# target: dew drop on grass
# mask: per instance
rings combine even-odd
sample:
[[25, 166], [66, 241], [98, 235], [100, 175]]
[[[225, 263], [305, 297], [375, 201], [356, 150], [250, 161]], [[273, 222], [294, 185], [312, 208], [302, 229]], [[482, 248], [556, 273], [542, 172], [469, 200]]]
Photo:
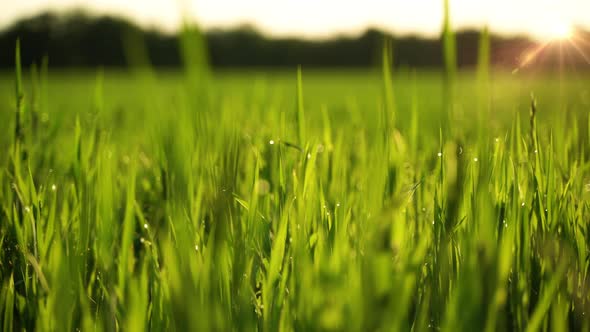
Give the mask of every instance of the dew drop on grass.
[[28, 214], [30, 211], [30, 207], [26, 206], [28, 207], [25, 207], [25, 210]]
[[478, 162], [478, 158], [476, 156], [473, 160], [474, 162]]
[[524, 207], [525, 206], [525, 202], [522, 202], [521, 206]]
[[441, 156], [442, 158], [442, 152], [438, 152], [437, 156], [440, 158]]
[[[198, 251], [199, 251], [199, 246], [197, 245], [195, 245], [195, 250]], [[246, 276], [245, 274], [244, 276]]]
[[340, 203], [338, 202], [336, 205], [336, 207], [340, 207]]
[[274, 140], [270, 140], [269, 143], [270, 145], [274, 145], [275, 143], [275, 141]]
[[146, 229], [150, 228], [149, 227], [147, 223], [146, 223], [142, 226]]
[[53, 191], [56, 191], [57, 189], [57, 187], [54, 183], [51, 187], [52, 192]]

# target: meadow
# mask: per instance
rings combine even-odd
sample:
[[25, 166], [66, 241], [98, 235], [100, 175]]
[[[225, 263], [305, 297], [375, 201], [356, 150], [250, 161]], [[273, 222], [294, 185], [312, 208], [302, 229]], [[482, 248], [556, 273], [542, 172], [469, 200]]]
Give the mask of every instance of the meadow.
[[139, 66], [124, 70], [49, 71], [45, 65], [0, 73], [0, 321], [3, 330], [91, 331], [95, 330], [266, 331], [498, 331], [509, 330], [544, 331], [590, 330], [590, 228], [590, 131], [590, 77], [580, 73], [490, 72], [489, 64], [474, 71], [425, 71], [400, 68], [392, 71], [385, 55], [383, 67], [372, 70], [254, 70], [212, 71], [191, 65], [179, 72]]

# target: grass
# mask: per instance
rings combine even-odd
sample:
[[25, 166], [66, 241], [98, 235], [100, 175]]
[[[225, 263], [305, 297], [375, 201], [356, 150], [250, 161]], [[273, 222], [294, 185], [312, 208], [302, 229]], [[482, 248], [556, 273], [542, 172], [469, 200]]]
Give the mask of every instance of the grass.
[[[27, 76], [18, 64], [15, 75], [2, 73], [0, 100], [0, 144], [6, 153], [0, 155], [0, 321], [4, 330], [173, 330], [348, 331], [499, 330], [558, 331], [590, 329], [589, 228], [589, 78], [572, 75], [560, 82], [550, 75], [525, 76], [489, 71], [489, 40], [483, 32], [478, 72], [456, 72], [452, 47], [445, 49], [446, 73], [389, 69], [394, 47], [385, 46], [382, 71], [353, 71], [211, 72], [203, 69], [201, 55], [186, 42], [186, 72], [157, 72], [138, 48], [130, 47], [131, 71], [48, 72], [46, 63]], [[453, 40], [447, 20], [445, 38]], [[130, 45], [142, 43], [129, 35]]]

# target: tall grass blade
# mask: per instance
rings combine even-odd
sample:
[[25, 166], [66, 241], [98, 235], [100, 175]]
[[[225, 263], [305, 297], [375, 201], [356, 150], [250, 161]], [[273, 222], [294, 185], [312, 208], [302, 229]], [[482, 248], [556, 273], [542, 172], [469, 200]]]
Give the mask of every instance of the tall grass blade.
[[298, 66], [297, 71], [297, 97], [296, 104], [297, 116], [296, 120], [298, 133], [298, 142], [300, 147], [304, 149], [306, 145], [306, 128], [305, 117], [303, 91], [302, 75], [302, 71], [301, 66]]

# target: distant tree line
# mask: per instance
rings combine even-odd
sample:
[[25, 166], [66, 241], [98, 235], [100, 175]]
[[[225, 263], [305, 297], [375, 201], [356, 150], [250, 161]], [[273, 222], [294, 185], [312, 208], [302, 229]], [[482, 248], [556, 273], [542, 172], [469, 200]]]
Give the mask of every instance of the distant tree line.
[[[0, 33], [0, 67], [7, 68], [14, 66], [14, 49], [17, 38], [21, 39], [21, 50], [23, 65], [39, 62], [43, 56], [48, 55], [51, 67], [122, 67], [128, 65], [126, 49], [127, 35], [137, 36], [146, 49], [151, 65], [175, 68], [181, 64], [178, 35], [162, 33], [156, 29], [145, 29], [124, 19], [110, 16], [94, 17], [81, 12], [73, 12], [65, 15], [46, 13], [18, 21]], [[291, 67], [297, 65], [324, 67], [365, 67], [378, 65], [384, 38], [392, 38], [394, 47], [394, 64], [398, 66], [437, 68], [442, 66], [442, 47], [440, 38], [422, 38], [414, 36], [397, 37], [375, 29], [370, 29], [357, 37], [339, 37], [320, 41], [289, 38], [270, 39], [249, 26], [227, 30], [212, 30], [202, 33], [206, 43], [209, 62], [213, 67]], [[506, 37], [492, 36], [490, 40], [491, 48], [490, 58], [493, 65], [513, 69], [537, 44], [525, 37]], [[456, 34], [458, 63], [462, 68], [475, 66], [478, 58], [479, 31], [461, 31]], [[557, 55], [550, 48], [542, 58], [546, 62], [555, 62]], [[583, 63], [583, 57], [572, 57], [576, 63]], [[589, 38], [588, 32], [578, 31]]]

